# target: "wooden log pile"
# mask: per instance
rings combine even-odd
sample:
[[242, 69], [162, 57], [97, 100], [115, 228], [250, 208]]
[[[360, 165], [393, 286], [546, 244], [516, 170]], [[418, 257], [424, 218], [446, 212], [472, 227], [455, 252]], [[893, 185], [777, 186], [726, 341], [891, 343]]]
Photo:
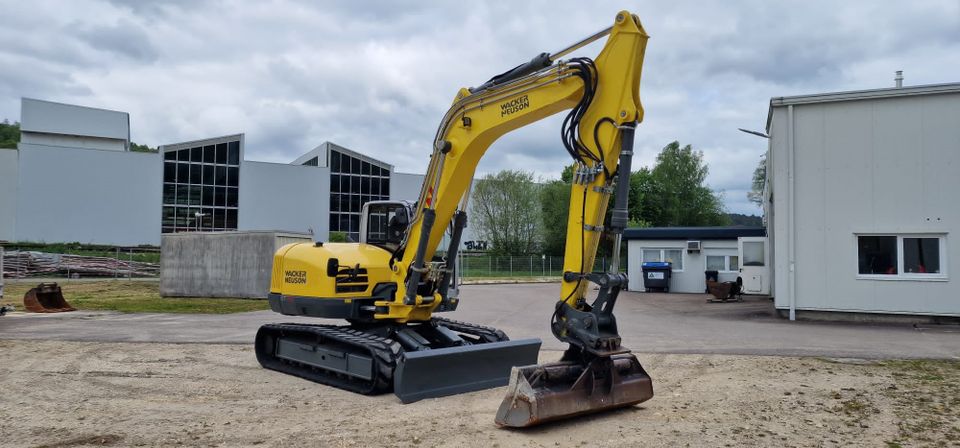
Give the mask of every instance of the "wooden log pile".
[[8, 278], [41, 277], [45, 276], [56, 277], [81, 278], [88, 277], [158, 277], [160, 268], [159, 263], [140, 262], [104, 257], [58, 254], [29, 251], [3, 251], [3, 277]]

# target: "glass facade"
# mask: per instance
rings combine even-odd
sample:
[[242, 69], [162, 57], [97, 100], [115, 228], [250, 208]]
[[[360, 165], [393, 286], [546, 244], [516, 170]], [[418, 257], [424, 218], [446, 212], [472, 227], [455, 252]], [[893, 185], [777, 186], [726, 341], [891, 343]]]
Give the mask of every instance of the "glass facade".
[[237, 217], [240, 163], [240, 136], [233, 139], [219, 139], [199, 143], [194, 146], [176, 145], [183, 148], [165, 150], [163, 159], [164, 169], [162, 211], [162, 233], [186, 231], [220, 231], [237, 229]]
[[360, 219], [362, 206], [369, 201], [389, 200], [390, 194], [390, 169], [376, 162], [333, 149], [328, 152], [328, 165], [330, 169], [330, 217], [329, 230], [347, 233], [353, 240], [359, 240]]

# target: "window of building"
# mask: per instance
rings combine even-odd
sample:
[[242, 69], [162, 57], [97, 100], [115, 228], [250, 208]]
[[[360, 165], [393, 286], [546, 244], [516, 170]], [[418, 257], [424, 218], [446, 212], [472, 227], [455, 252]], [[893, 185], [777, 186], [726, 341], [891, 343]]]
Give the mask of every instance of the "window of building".
[[329, 152], [329, 165], [331, 170], [330, 181], [330, 231], [345, 232], [355, 240], [359, 240], [359, 230], [360, 217], [363, 205], [371, 201], [389, 200], [389, 169], [378, 166], [375, 161], [352, 156], [342, 151], [333, 150]]
[[751, 242], [744, 242], [742, 247], [744, 260], [744, 266], [765, 266], [764, 243], [762, 242], [753, 241]]
[[164, 154], [164, 180], [163, 191], [162, 232], [167, 233], [183, 231], [213, 231], [236, 230], [238, 199], [240, 142], [237, 140], [168, 151]]
[[672, 271], [683, 271], [683, 249], [665, 249], [643, 248], [641, 254], [643, 262], [668, 262], [672, 263]]
[[734, 255], [706, 255], [706, 270], [715, 270], [721, 272], [735, 272], [739, 270], [739, 257]]
[[941, 235], [857, 235], [858, 263], [858, 275], [863, 278], [911, 279], [946, 278], [946, 261], [942, 255], [945, 251], [945, 237]]

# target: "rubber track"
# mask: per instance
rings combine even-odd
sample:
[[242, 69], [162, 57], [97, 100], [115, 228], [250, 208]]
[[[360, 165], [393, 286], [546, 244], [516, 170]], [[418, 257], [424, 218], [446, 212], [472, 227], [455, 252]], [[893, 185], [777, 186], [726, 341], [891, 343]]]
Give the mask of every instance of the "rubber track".
[[503, 331], [495, 328], [444, 318], [435, 317], [430, 319], [437, 324], [448, 328], [454, 331], [481, 337], [486, 342], [497, 342], [508, 341], [509, 339]]
[[[255, 346], [258, 360], [263, 367], [354, 392], [370, 395], [392, 392], [393, 382], [393, 375], [398, 358], [402, 350], [400, 344], [390, 339], [381, 337], [344, 326], [284, 323], [263, 325], [258, 332]], [[276, 340], [285, 337], [303, 341], [333, 341], [355, 348], [355, 353], [373, 358], [375, 376], [373, 380], [364, 380], [293, 361], [280, 359], [275, 356]], [[267, 335], [271, 336], [274, 343], [269, 347], [270, 353], [264, 353], [266, 343], [261, 339]]]

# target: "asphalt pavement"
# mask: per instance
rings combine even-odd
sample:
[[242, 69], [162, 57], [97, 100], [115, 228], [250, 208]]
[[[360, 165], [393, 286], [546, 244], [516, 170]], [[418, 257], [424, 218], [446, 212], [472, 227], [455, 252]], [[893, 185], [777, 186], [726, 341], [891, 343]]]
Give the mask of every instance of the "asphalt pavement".
[[[707, 303], [705, 295], [622, 292], [615, 310], [624, 345], [639, 353], [677, 353], [812, 356], [877, 359], [888, 358], [935, 358], [960, 359], [960, 326], [952, 325], [915, 327], [911, 325], [789, 321], [776, 317], [771, 300], [748, 296], [743, 302]], [[340, 321], [284, 316], [267, 311], [220, 315], [94, 312], [79, 312], [46, 315], [16, 312], [0, 318], [0, 339], [124, 342], [209, 343], [251, 344], [259, 325], [274, 322], [336, 323]], [[549, 320], [559, 293], [559, 283], [471, 285], [462, 287], [460, 310], [442, 316], [503, 329], [512, 339], [535, 337], [543, 339], [545, 350], [561, 350], [565, 347], [549, 331]]]

